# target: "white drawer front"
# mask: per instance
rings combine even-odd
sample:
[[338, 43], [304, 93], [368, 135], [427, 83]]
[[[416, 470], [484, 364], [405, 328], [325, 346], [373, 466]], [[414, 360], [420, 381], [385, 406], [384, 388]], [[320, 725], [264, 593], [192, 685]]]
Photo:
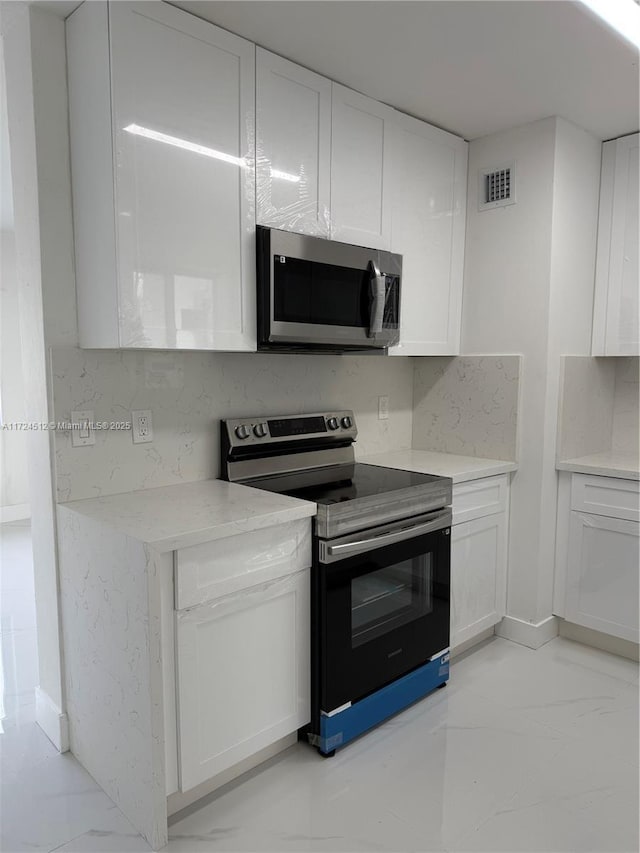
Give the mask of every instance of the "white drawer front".
[[296, 521], [250, 532], [178, 550], [175, 557], [175, 605], [178, 610], [194, 606], [249, 587], [310, 567], [311, 563], [311, 519], [301, 519]]
[[452, 501], [453, 525], [488, 515], [505, 511], [508, 503], [508, 475], [500, 475], [453, 485]]
[[640, 490], [638, 481], [620, 479], [600, 476], [582, 475], [574, 475], [572, 479], [571, 500], [571, 509], [584, 512], [611, 517], [630, 520], [640, 520]]

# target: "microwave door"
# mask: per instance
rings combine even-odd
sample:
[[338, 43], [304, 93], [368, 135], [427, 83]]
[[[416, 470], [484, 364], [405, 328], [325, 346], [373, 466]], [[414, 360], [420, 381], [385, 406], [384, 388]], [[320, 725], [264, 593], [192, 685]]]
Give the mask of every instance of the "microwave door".
[[293, 257], [271, 255], [271, 305], [270, 340], [277, 342], [343, 346], [370, 347], [376, 343], [369, 338], [369, 276], [367, 270], [318, 262]]

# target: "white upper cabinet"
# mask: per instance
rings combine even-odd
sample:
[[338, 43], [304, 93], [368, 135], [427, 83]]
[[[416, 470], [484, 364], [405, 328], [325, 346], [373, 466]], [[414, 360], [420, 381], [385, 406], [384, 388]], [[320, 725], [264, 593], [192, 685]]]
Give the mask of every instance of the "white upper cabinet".
[[389, 136], [395, 110], [371, 99], [335, 83], [332, 87], [331, 186], [331, 237], [336, 240], [374, 248], [391, 249], [391, 215], [389, 171], [391, 166]]
[[403, 254], [400, 345], [392, 350], [393, 355], [446, 355], [459, 353], [466, 209], [467, 144], [464, 140], [400, 113], [395, 113], [392, 140], [391, 205], [392, 229], [391, 250]]
[[640, 355], [638, 233], [639, 227], [639, 133], [604, 143], [603, 148], [596, 270], [592, 355]]
[[256, 217], [259, 224], [316, 236], [329, 237], [331, 118], [331, 81], [262, 49], [256, 48]]
[[84, 3], [67, 21], [73, 191], [80, 340], [83, 347], [161, 348], [236, 350], [255, 350], [255, 236], [254, 201], [255, 45], [166, 4], [153, 2]]

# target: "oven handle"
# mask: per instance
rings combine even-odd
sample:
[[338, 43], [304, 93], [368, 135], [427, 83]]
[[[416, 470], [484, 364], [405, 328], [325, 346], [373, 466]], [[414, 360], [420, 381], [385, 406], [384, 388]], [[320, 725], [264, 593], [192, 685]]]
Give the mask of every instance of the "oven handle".
[[435, 512], [430, 520], [418, 524], [364, 539], [333, 545], [327, 545], [325, 550], [326, 558], [323, 562], [335, 560], [373, 550], [379, 547], [399, 543], [436, 530], [449, 527], [451, 523], [451, 509], [447, 508]]

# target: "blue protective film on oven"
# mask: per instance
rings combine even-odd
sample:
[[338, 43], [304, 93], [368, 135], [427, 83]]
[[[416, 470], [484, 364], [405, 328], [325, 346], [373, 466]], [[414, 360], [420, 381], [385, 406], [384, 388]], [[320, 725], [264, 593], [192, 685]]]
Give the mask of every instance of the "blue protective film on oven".
[[329, 753], [347, 743], [410, 705], [447, 681], [449, 677], [449, 654], [448, 650], [431, 661], [347, 708], [331, 716], [322, 714], [320, 718], [320, 734], [318, 746], [321, 752]]

